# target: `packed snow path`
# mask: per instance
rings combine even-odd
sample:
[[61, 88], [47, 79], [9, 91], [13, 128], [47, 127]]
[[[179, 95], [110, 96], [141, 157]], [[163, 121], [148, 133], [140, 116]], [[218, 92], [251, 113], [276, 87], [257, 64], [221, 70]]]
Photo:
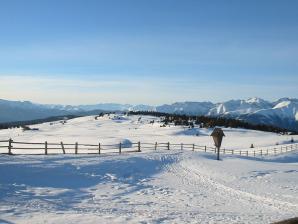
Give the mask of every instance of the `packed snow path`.
[[169, 151], [165, 152], [156, 152], [120, 155], [84, 156], [80, 155], [76, 156], [63, 155], [51, 156], [0, 156], [0, 220], [16, 223], [124, 223], [128, 222], [134, 223], [268, 223], [282, 219], [298, 216], [298, 153], [289, 153], [276, 157], [269, 157], [265, 159], [249, 159], [225, 156], [222, 161], [215, 161], [215, 155], [193, 152]]

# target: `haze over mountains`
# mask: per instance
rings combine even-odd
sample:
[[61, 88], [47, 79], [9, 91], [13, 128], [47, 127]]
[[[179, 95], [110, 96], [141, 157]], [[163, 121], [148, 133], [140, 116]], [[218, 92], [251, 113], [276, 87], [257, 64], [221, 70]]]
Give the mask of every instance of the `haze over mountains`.
[[246, 100], [230, 100], [222, 103], [202, 102], [178, 102], [171, 104], [166, 104], [158, 106], [122, 104], [105, 103], [90, 105], [76, 105], [78, 106], [64, 105], [36, 104], [28, 101], [16, 101], [0, 100], [0, 123], [38, 119], [54, 116], [67, 115], [71, 114], [78, 115], [97, 113], [101, 111], [153, 111], [171, 113], [193, 115], [215, 116], [220, 116], [244, 120], [251, 123], [258, 124], [267, 124], [298, 131], [298, 99], [282, 98], [274, 102], [270, 102], [259, 98], [250, 98]]

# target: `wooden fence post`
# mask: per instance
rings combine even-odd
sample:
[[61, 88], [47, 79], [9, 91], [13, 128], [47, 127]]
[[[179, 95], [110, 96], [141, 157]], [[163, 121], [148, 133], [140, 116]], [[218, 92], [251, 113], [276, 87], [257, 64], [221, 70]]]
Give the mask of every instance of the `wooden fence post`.
[[11, 156], [12, 152], [12, 144], [13, 140], [10, 138], [8, 142], [9, 142], [8, 149], [8, 154], [10, 154]]
[[75, 145], [75, 154], [78, 154], [78, 142], [76, 142]]
[[120, 141], [119, 146], [119, 154], [121, 154], [122, 143]]
[[65, 150], [63, 142], [61, 140], [61, 145], [63, 153], [64, 154], [65, 154]]
[[240, 157], [242, 155], [242, 151], [240, 149]]
[[101, 144], [99, 142], [98, 147], [98, 154], [101, 154]]
[[260, 154], [261, 152], [261, 157], [263, 155], [262, 150], [261, 148]]
[[157, 150], [157, 142], [155, 142], [155, 150]]
[[223, 150], [223, 154], [225, 154], [225, 147]]
[[138, 142], [138, 152], [141, 152], [141, 144], [142, 143]]
[[183, 143], [181, 143], [181, 150], [183, 150]]
[[207, 149], [207, 146], [205, 146], [205, 153]]
[[193, 144], [192, 149], [192, 151], [195, 151], [195, 144]]
[[170, 143], [168, 141], [167, 149], [170, 150]]
[[254, 149], [254, 158], [256, 156], [255, 151]]
[[48, 145], [46, 140], [45, 142], [45, 155], [49, 154], [48, 153]]
[[248, 158], [248, 151], [246, 151], [246, 155]]
[[234, 150], [232, 150], [232, 156], [234, 154]]

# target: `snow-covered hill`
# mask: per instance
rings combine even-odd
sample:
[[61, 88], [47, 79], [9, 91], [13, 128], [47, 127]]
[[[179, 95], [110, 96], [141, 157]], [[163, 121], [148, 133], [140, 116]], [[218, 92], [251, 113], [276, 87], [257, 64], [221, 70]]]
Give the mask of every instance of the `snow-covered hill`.
[[[30, 126], [33, 130], [22, 131], [22, 128], [16, 128], [0, 130], [0, 140], [6, 140], [11, 138], [15, 141], [28, 142], [45, 142], [60, 143], [61, 141], [74, 144], [75, 142], [98, 145], [99, 141], [103, 145], [117, 144], [127, 142], [157, 143], [168, 142], [172, 144], [194, 144], [204, 146], [213, 147], [213, 141], [210, 136], [212, 129], [200, 128], [196, 125], [192, 130], [186, 127], [172, 125], [165, 127], [160, 127], [159, 118], [151, 116], [136, 116], [116, 115], [110, 114], [96, 119], [92, 116], [81, 117], [69, 120], [65, 123], [59, 121], [40, 124]], [[226, 136], [223, 141], [222, 147], [228, 149], [233, 149], [254, 150], [262, 147], [273, 146], [277, 143], [280, 144], [289, 144], [292, 136], [296, 140], [298, 140], [297, 136], [282, 135], [274, 133], [250, 130], [229, 128], [223, 128]], [[7, 148], [0, 148], [0, 153], [7, 153]], [[13, 153], [18, 153], [23, 152], [22, 150], [13, 149]], [[34, 153], [44, 153], [43, 148], [39, 151], [35, 149]], [[250, 149], [252, 143], [256, 148]]]
[[[297, 153], [293, 152], [274, 157], [242, 158], [235, 155], [222, 155], [222, 161], [217, 161], [214, 153], [207, 153], [172, 147], [170, 151], [160, 147], [155, 151], [145, 146], [141, 152], [125, 153], [103, 153], [99, 155], [20, 155], [15, 156], [1, 155], [0, 160], [0, 223], [127, 223], [269, 223], [297, 215], [298, 205], [297, 171], [298, 159]], [[65, 122], [51, 122], [29, 126], [35, 129], [24, 131], [20, 128], [0, 130], [0, 140], [11, 138], [16, 141], [57, 143], [61, 141], [65, 143], [110, 144], [129, 144], [133, 142], [152, 143], [157, 142], [186, 143], [213, 146], [213, 141], [210, 136], [211, 130], [196, 126], [192, 129], [176, 126], [161, 127], [160, 118], [149, 116], [131, 116], [110, 114], [99, 117], [89, 116], [72, 119]], [[298, 136], [286, 136], [273, 133], [240, 129], [224, 128], [225, 136], [222, 147], [228, 149], [256, 150], [248, 148], [253, 143], [256, 148], [290, 143], [291, 137], [297, 140]], [[25, 152], [44, 153], [44, 148], [36, 148]], [[0, 153], [7, 152], [7, 148], [1, 146], [8, 144], [1, 142]], [[12, 152], [16, 154], [20, 151], [25, 154], [24, 149], [12, 148]], [[75, 150], [68, 145], [67, 152]], [[53, 148], [49, 147], [47, 151], [51, 154]]]
[[[192, 151], [188, 149], [172, 148], [166, 151], [164, 147], [156, 150], [150, 149], [145, 145], [141, 152], [125, 153], [103, 153], [99, 155], [18, 155], [13, 156], [5, 155], [0, 156], [0, 223], [116, 223], [265, 223], [269, 223], [297, 215], [298, 205], [297, 171], [298, 159], [297, 153], [293, 152], [274, 157], [243, 158], [236, 156], [222, 155], [222, 161], [217, 161], [214, 153]], [[162, 128], [158, 118], [150, 116], [132, 116], [112, 114], [99, 117], [89, 116], [72, 119], [65, 122], [51, 122], [29, 126], [35, 129], [24, 131], [20, 128], [0, 130], [0, 140], [11, 138], [15, 141], [60, 143], [74, 143], [99, 144], [106, 145], [123, 143], [123, 145], [134, 142], [151, 143], [157, 142], [186, 143], [213, 146], [213, 141], [210, 136], [211, 130], [196, 126], [192, 129], [172, 125]], [[298, 136], [286, 136], [273, 133], [240, 129], [224, 128], [225, 136], [222, 147], [228, 149], [256, 150], [249, 148], [252, 143], [257, 148], [286, 144], [290, 143], [291, 137], [297, 140]], [[12, 148], [12, 153], [44, 153], [43, 147], [29, 150]], [[7, 153], [7, 142], [0, 144], [0, 153]], [[74, 148], [67, 144], [67, 152], [74, 152]], [[49, 147], [47, 152], [52, 153], [53, 148]]]
[[50, 105], [34, 104], [28, 101], [22, 102], [0, 100], [0, 122], [4, 122], [45, 118], [51, 116], [74, 114], [82, 113], [95, 110], [118, 111], [152, 111], [192, 115], [217, 116], [221, 116], [244, 120], [256, 124], [267, 124], [280, 127], [298, 131], [298, 99], [283, 98], [274, 102], [270, 102], [259, 98], [250, 98], [246, 100], [232, 100], [220, 103], [204, 102], [179, 102], [171, 104], [167, 104], [158, 106], [141, 105], [119, 104], [107, 103], [91, 105], [80, 105], [76, 106], [68, 105]]
[[146, 153], [134, 153], [118, 155], [81, 155], [71, 156], [67, 155], [45, 156], [0, 156], [0, 223], [28, 223], [32, 224], [47, 223], [51, 224], [78, 223], [88, 224], [95, 223], [224, 223], [256, 223], [265, 224], [297, 216], [298, 206], [298, 180], [297, 175], [298, 158], [297, 153], [285, 154], [279, 157], [273, 157], [253, 160], [228, 156], [224, 156], [222, 161], [216, 161], [213, 156], [203, 153], [182, 151], [162, 151]]

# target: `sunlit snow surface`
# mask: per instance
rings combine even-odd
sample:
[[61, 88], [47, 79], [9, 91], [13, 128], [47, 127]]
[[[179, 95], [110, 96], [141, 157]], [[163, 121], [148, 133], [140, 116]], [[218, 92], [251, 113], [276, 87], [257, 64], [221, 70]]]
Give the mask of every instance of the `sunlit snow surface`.
[[[217, 161], [212, 153], [173, 150], [145, 151], [140, 153], [89, 155], [54, 155], [48, 156], [26, 155], [10, 156], [1, 154], [0, 161], [0, 222], [23, 223], [268, 223], [282, 219], [298, 216], [298, 152], [285, 153], [281, 156], [250, 159], [233, 156], [222, 156], [222, 161]], [[64, 125], [57, 122], [53, 125], [45, 124], [33, 126], [41, 129], [36, 132], [24, 132], [15, 129], [1, 131], [1, 138], [11, 137], [18, 140], [59, 142], [61, 140], [68, 142], [80, 141], [97, 143], [96, 137], [107, 144], [128, 139], [133, 142], [138, 140], [149, 142], [162, 141], [199, 143], [213, 145], [209, 136], [210, 130], [198, 129], [200, 136], [192, 135], [192, 131], [178, 127], [159, 128], [160, 124], [148, 124], [152, 117], [143, 117], [139, 123], [137, 117], [122, 119], [114, 119], [102, 118], [96, 121], [93, 116], [71, 120]], [[224, 129], [227, 136], [224, 140], [224, 147], [246, 148], [248, 144], [270, 145], [278, 141], [288, 141], [287, 137], [269, 133], [231, 129]]]
[[[145, 116], [122, 116], [112, 115], [99, 118], [95, 121], [94, 116], [89, 116], [70, 120], [64, 125], [60, 121], [29, 126], [32, 128], [39, 128], [39, 131], [27, 131], [23, 132], [21, 128], [4, 130], [0, 130], [0, 140], [4, 140], [11, 138], [16, 141], [35, 142], [42, 142], [46, 141], [54, 143], [59, 143], [61, 142], [74, 144], [76, 142], [90, 144], [118, 144], [123, 141], [138, 142], [144, 143], [167, 142], [179, 144], [181, 143], [213, 146], [213, 142], [210, 136], [212, 129], [199, 129], [201, 128], [188, 129], [187, 127], [175, 126], [160, 127], [159, 119], [155, 117]], [[231, 149], [248, 149], [252, 144], [256, 147], [273, 146], [276, 144], [290, 143], [291, 137], [265, 132], [242, 129], [223, 128], [226, 136], [223, 141], [222, 148]], [[13, 150], [14, 153], [24, 153], [24, 151], [19, 151]], [[7, 149], [0, 149], [0, 152], [7, 152]], [[293, 136], [295, 140], [298, 140], [298, 136]], [[154, 120], [154, 124], [149, 123]], [[39, 152], [43, 153], [43, 149]]]

